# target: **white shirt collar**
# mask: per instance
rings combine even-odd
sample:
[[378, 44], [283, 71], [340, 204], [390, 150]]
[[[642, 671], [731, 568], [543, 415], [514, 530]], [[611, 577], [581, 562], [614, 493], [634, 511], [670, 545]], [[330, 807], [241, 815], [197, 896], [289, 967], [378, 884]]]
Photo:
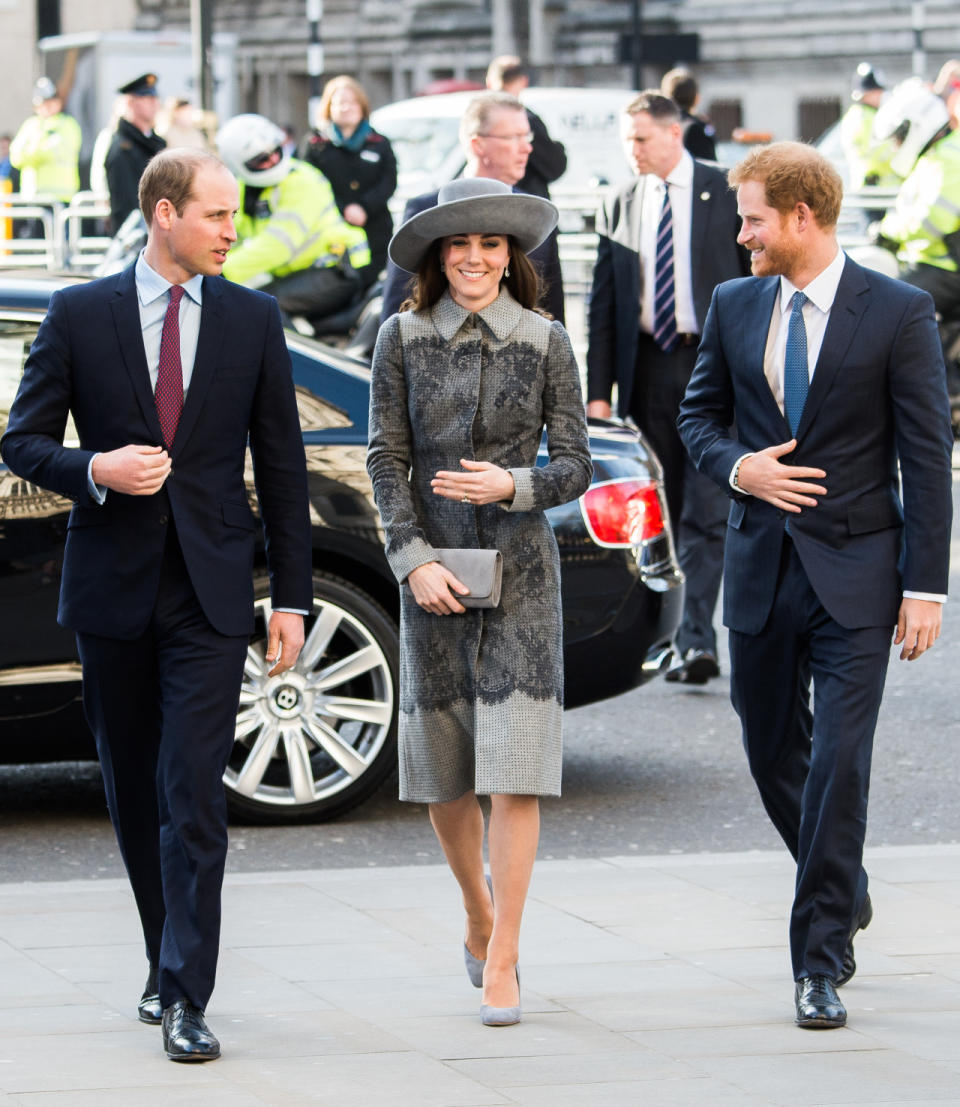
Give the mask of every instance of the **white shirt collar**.
[[[137, 259], [135, 270], [135, 278], [138, 296], [141, 305], [145, 306], [166, 295], [172, 284], [155, 271], [146, 261], [142, 250]], [[202, 286], [203, 278], [202, 274], [197, 274], [182, 285], [190, 298], [198, 305], [202, 304]]]
[[691, 155], [684, 148], [679, 162], [667, 176], [666, 181], [670, 186], [690, 189], [692, 185], [693, 171], [694, 167]]
[[[827, 267], [823, 270], [802, 290], [805, 296], [824, 314], [828, 314], [832, 307], [845, 263], [845, 253], [838, 247], [836, 256]], [[782, 314], [786, 314], [794, 294], [799, 289], [785, 277], [781, 275], [780, 300], [780, 309]]]

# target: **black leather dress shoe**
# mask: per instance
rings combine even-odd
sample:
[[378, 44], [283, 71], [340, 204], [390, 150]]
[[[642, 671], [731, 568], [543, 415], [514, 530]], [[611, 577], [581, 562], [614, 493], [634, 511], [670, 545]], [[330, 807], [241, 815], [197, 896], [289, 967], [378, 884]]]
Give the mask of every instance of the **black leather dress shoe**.
[[872, 903], [869, 894], [867, 894], [859, 915], [851, 929], [845, 949], [842, 964], [841, 972], [838, 977], [836, 983], [838, 987], [848, 982], [856, 972], [856, 965], [853, 942], [858, 930], [866, 929], [873, 917]]
[[719, 676], [720, 671], [716, 655], [712, 651], [703, 649], [688, 649], [670, 668], [665, 675], [665, 681], [697, 685], [706, 684], [709, 679]]
[[175, 1061], [198, 1062], [211, 1060], [220, 1056], [220, 1043], [206, 1025], [203, 1011], [182, 999], [163, 1009], [162, 1020], [163, 1043], [167, 1058]]
[[848, 1013], [839, 998], [833, 980], [822, 973], [800, 978], [796, 983], [795, 990], [796, 1022], [800, 1027], [812, 1029], [829, 1029], [845, 1026]]
[[153, 1025], [160, 1025], [162, 1020], [162, 1009], [158, 992], [157, 970], [152, 967], [149, 972], [143, 993], [137, 1005], [138, 1017], [140, 1021]]

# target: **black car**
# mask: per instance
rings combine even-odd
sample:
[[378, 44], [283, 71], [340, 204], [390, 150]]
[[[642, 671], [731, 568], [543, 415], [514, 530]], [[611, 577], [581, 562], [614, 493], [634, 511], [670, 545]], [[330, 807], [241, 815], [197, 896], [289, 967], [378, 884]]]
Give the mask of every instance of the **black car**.
[[[269, 590], [261, 551], [255, 570], [258, 628], [249, 650], [237, 719], [236, 742], [224, 780], [231, 810], [246, 819], [279, 822], [332, 817], [360, 803], [374, 791], [395, 765], [398, 655], [398, 590], [383, 553], [383, 534], [365, 467], [370, 373], [367, 366], [321, 344], [288, 332], [308, 469], [314, 552], [314, 605], [303, 653], [295, 669], [274, 679], [266, 675], [264, 627], [269, 614]], [[624, 692], [656, 674], [668, 663], [682, 602], [682, 583], [665, 518], [659, 466], [635, 431], [614, 423], [591, 422], [594, 483], [581, 499], [550, 511], [562, 564], [567, 706], [582, 705]], [[95, 758], [95, 752], [80, 709], [80, 672], [73, 635], [55, 622], [62, 554], [70, 502], [20, 479], [0, 463], [0, 762], [15, 763]], [[0, 430], [2, 434], [27, 354], [53, 292], [70, 278], [0, 275]], [[248, 492], [256, 512], [252, 468], [248, 468]]]

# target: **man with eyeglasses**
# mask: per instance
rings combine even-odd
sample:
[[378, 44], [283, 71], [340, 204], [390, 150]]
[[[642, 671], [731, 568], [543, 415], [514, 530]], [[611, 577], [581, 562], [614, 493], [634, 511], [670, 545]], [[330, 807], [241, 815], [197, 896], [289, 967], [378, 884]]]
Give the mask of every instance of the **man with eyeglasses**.
[[[563, 144], [551, 138], [543, 121], [530, 109], [526, 108], [530, 132], [531, 151], [525, 173], [518, 185], [521, 191], [549, 199], [549, 185], [562, 176], [567, 167], [567, 156]], [[486, 78], [487, 88], [494, 91], [502, 91], [519, 98], [531, 82], [531, 71], [516, 55], [501, 55], [493, 59], [487, 69]]]
[[[460, 124], [459, 138], [467, 160], [462, 176], [498, 179], [520, 192], [519, 183], [525, 175], [532, 148], [533, 136], [525, 108], [515, 97], [503, 92], [487, 92], [470, 100]], [[537, 268], [544, 287], [539, 306], [561, 322], [565, 322], [562, 280], [556, 230], [543, 243], [528, 255]], [[412, 276], [399, 269], [391, 260], [388, 264], [383, 296], [382, 322], [397, 312], [409, 293]], [[402, 223], [437, 204], [438, 191], [433, 191], [408, 200], [403, 214]]]

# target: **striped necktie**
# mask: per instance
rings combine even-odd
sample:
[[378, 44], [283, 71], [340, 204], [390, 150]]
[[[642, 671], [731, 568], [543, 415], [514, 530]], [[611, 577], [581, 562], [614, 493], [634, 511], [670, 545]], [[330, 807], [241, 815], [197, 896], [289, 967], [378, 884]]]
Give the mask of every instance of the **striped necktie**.
[[172, 446], [183, 405], [183, 382], [180, 349], [179, 318], [179, 305], [185, 289], [179, 285], [172, 285], [169, 290], [170, 296], [162, 328], [157, 378], [155, 390], [155, 400], [164, 441], [168, 449]]
[[807, 298], [803, 292], [795, 291], [786, 342], [784, 366], [784, 409], [792, 434], [796, 435], [801, 419], [809, 387], [809, 373], [807, 347], [807, 338], [802, 310]]
[[653, 336], [655, 341], [664, 352], [671, 352], [677, 343], [674, 266], [672, 206], [670, 201], [668, 184], [664, 181], [664, 197], [657, 234], [655, 263]]

